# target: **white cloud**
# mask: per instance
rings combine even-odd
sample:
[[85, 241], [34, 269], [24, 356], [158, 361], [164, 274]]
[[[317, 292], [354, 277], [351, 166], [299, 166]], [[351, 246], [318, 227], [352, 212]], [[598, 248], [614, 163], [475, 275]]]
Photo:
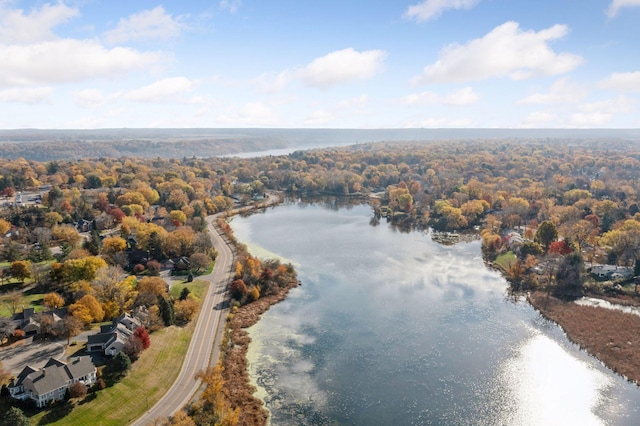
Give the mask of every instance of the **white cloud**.
[[325, 126], [333, 123], [336, 119], [340, 118], [344, 119], [346, 117], [368, 115], [367, 107], [369, 103], [369, 96], [363, 93], [362, 95], [340, 101], [326, 108], [316, 110], [307, 116], [303, 122], [305, 126]]
[[147, 68], [160, 62], [166, 56], [158, 52], [141, 52], [125, 47], [118, 47], [107, 49], [95, 41], [86, 40], [61, 39], [26, 45], [18, 45], [0, 46], [0, 86], [35, 85], [77, 81], [95, 77], [114, 77], [122, 73], [135, 69]]
[[5, 43], [11, 44], [15, 43], [19, 44], [39, 42], [54, 39], [55, 37], [51, 30], [56, 26], [66, 22], [79, 15], [79, 11], [61, 3], [56, 5], [46, 4], [39, 9], [34, 9], [25, 15], [23, 10], [19, 9], [5, 9], [0, 3], [0, 44]]
[[379, 50], [371, 50], [359, 52], [351, 48], [341, 50], [332, 52], [324, 56], [317, 58], [299, 72], [299, 76], [305, 84], [322, 89], [326, 89], [334, 85], [371, 78], [379, 71], [386, 56], [386, 52]]
[[481, 97], [470, 87], [466, 87], [450, 93], [446, 95], [442, 95], [431, 92], [424, 92], [416, 94], [412, 94], [404, 97], [401, 100], [402, 103], [408, 105], [432, 105], [439, 104], [451, 106], [456, 106], [469, 105], [477, 102]]
[[601, 126], [609, 122], [614, 118], [616, 114], [631, 112], [637, 102], [624, 96], [617, 97], [619, 98], [583, 104], [578, 106], [579, 112], [572, 115], [569, 121], [569, 126], [585, 128]]
[[622, 113], [631, 111], [635, 105], [636, 101], [620, 95], [618, 98], [582, 104], [577, 108], [584, 112], [591, 112], [618, 113]]
[[193, 90], [197, 84], [185, 77], [175, 77], [161, 80], [130, 92], [124, 96], [129, 100], [139, 102], [159, 103], [174, 100], [177, 96]]
[[121, 97], [122, 92], [118, 92], [110, 94], [105, 94], [101, 91], [96, 89], [86, 89], [84, 90], [78, 91], [73, 94], [75, 103], [82, 107], [87, 108], [98, 108], [103, 106]]
[[252, 84], [257, 92], [266, 93], [275, 93], [283, 89], [290, 81], [292, 77], [292, 73], [286, 70], [277, 74], [275, 73], [264, 73], [259, 76], [251, 81]]
[[598, 83], [598, 87], [602, 88], [624, 92], [640, 92], [640, 71], [634, 71], [636, 72], [618, 73], [614, 73], [606, 79], [602, 80]]
[[217, 117], [217, 123], [234, 126], [276, 126], [281, 124], [281, 121], [278, 115], [272, 108], [272, 107], [262, 102], [258, 101], [259, 102], [250, 102], [235, 111], [226, 114], [222, 114]]
[[219, 6], [221, 9], [229, 11], [229, 13], [235, 13], [242, 5], [242, 0], [221, 0], [219, 4]]
[[423, 22], [438, 17], [445, 9], [471, 9], [481, 0], [426, 0], [422, 2], [411, 6], [405, 11], [403, 17], [407, 19], [414, 19], [419, 22]]
[[606, 13], [611, 18], [615, 17], [618, 13], [621, 8], [625, 7], [629, 7], [640, 6], [640, 0], [612, 0], [612, 1]]
[[402, 127], [407, 128], [419, 128], [423, 127], [430, 128], [442, 128], [465, 127], [470, 127], [472, 123], [469, 119], [453, 119], [446, 117], [431, 117], [424, 119], [410, 120], [403, 123]]
[[312, 113], [304, 119], [304, 125], [309, 127], [314, 126], [325, 126], [333, 122], [336, 118], [335, 112], [328, 111], [323, 109], [321, 110], [317, 110]]
[[536, 111], [531, 113], [524, 119], [522, 124], [520, 127], [528, 128], [545, 127], [549, 127], [548, 123], [556, 120], [557, 116], [551, 113], [539, 111]]
[[368, 95], [364, 94], [359, 96], [338, 102], [336, 106], [337, 109], [363, 108], [367, 106], [369, 99]]
[[52, 87], [30, 87], [26, 88], [17, 88], [4, 90], [0, 91], [0, 102], [9, 103], [21, 103], [31, 105], [46, 103], [50, 103], [54, 90]]
[[153, 9], [144, 11], [134, 14], [127, 18], [122, 18], [115, 29], [110, 30], [104, 33], [104, 38], [106, 42], [112, 44], [123, 43], [128, 41], [145, 40], [165, 40], [179, 36], [186, 27], [184, 20], [185, 17], [180, 16], [176, 18], [166, 12], [162, 6], [158, 6]]
[[414, 77], [412, 81], [413, 85], [448, 82], [464, 82], [499, 77], [508, 77], [514, 80], [522, 80], [538, 75], [553, 75], [565, 73], [574, 69], [584, 61], [582, 57], [567, 52], [555, 53], [547, 43], [563, 37], [568, 33], [568, 27], [564, 25], [556, 25], [541, 31], [522, 31], [517, 22], [507, 22], [494, 29], [482, 38], [472, 40], [465, 45], [454, 44], [447, 46], [440, 52], [439, 58], [434, 64], [426, 66], [422, 75]]
[[587, 94], [585, 90], [578, 86], [568, 82], [568, 79], [562, 78], [553, 83], [547, 93], [536, 93], [528, 96], [518, 101], [519, 104], [547, 104], [570, 103], [576, 103], [585, 98]]

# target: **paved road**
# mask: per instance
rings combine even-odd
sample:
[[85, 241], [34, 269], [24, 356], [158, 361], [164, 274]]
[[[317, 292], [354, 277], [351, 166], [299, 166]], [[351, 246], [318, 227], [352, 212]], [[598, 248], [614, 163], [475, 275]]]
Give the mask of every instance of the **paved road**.
[[211, 274], [198, 278], [207, 280], [211, 283], [205, 296], [190, 345], [187, 352], [182, 368], [174, 384], [164, 396], [148, 411], [133, 424], [145, 426], [154, 422], [157, 418], [170, 416], [187, 404], [200, 386], [200, 381], [195, 379], [195, 375], [200, 371], [217, 362], [220, 341], [224, 328], [224, 324], [228, 311], [227, 305], [225, 301], [227, 295], [226, 288], [232, 278], [231, 269], [233, 254], [230, 248], [213, 224], [217, 216], [207, 217], [208, 228], [214, 246], [218, 252], [215, 267]]

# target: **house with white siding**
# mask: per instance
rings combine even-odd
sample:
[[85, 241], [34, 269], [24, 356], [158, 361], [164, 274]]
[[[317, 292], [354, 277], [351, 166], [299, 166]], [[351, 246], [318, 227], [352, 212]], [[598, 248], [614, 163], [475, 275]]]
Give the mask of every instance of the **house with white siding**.
[[17, 377], [12, 379], [8, 387], [10, 397], [20, 400], [32, 399], [38, 407], [43, 407], [50, 402], [64, 399], [67, 389], [74, 383], [79, 382], [88, 387], [95, 383], [97, 379], [97, 371], [89, 356], [75, 357], [71, 362], [67, 363], [51, 358], [43, 368], [37, 369], [27, 365]]

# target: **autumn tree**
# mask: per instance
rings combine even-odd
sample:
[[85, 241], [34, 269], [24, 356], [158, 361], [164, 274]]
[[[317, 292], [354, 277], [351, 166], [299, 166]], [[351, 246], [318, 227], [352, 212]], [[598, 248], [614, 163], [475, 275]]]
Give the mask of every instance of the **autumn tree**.
[[565, 255], [571, 253], [573, 250], [565, 240], [561, 240], [561, 241], [552, 242], [549, 246], [548, 252], [551, 254], [556, 254]]
[[3, 298], [3, 303], [7, 308], [13, 317], [18, 311], [21, 308], [25, 305], [26, 301], [25, 297], [21, 291], [13, 291], [6, 294]]
[[17, 260], [12, 262], [9, 268], [10, 273], [12, 277], [19, 281], [23, 281], [29, 278], [31, 278], [32, 274], [31, 267], [31, 262]]
[[87, 309], [91, 318], [91, 322], [99, 322], [103, 320], [104, 316], [104, 311], [101, 306], [98, 300], [94, 296], [90, 294], [86, 294], [81, 298], [74, 304], [70, 306], [69, 311], [73, 312], [72, 307], [77, 304], [84, 305]]
[[197, 301], [190, 297], [185, 298], [185, 299], [174, 302], [174, 307], [176, 323], [185, 324], [192, 320], [196, 315], [199, 310], [199, 305]]
[[43, 304], [51, 309], [56, 309], [60, 307], [64, 306], [65, 302], [64, 298], [59, 294], [57, 292], [53, 292], [45, 295], [43, 299]]
[[80, 382], [75, 382], [70, 385], [68, 389], [69, 397], [73, 399], [80, 399], [84, 398], [87, 394], [87, 386]]
[[229, 290], [233, 298], [237, 300], [242, 300], [248, 293], [248, 289], [246, 285], [242, 279], [236, 279], [230, 284]]
[[132, 362], [135, 362], [139, 357], [143, 350], [143, 345], [140, 339], [134, 335], [130, 335], [126, 340], [123, 348], [123, 352], [127, 355]]
[[11, 223], [5, 220], [0, 218], [0, 236], [4, 237], [11, 228]]
[[198, 252], [200, 253], [195, 253], [189, 257], [191, 263], [191, 267], [198, 273], [204, 269], [207, 269], [211, 263], [211, 257], [204, 253]]
[[112, 256], [125, 250], [127, 246], [126, 240], [120, 237], [116, 236], [105, 237], [102, 243], [102, 252], [108, 256]]
[[135, 336], [139, 339], [142, 344], [143, 351], [149, 348], [151, 344], [151, 340], [147, 330], [144, 326], [139, 326], [141, 327], [137, 327], [134, 331], [134, 336]]
[[53, 226], [52, 233], [53, 238], [59, 241], [67, 244], [72, 247], [76, 246], [81, 240], [81, 237], [77, 230], [73, 226], [69, 225], [61, 225], [57, 226]]
[[94, 256], [88, 256], [83, 258], [66, 260], [62, 266], [62, 277], [66, 282], [81, 281], [79, 280], [91, 281], [95, 278], [99, 270], [106, 267], [107, 263], [102, 258]]
[[75, 336], [79, 334], [83, 329], [83, 322], [77, 318], [71, 315], [67, 315], [59, 324], [59, 336], [67, 338], [67, 345], [70, 344], [70, 339]]
[[189, 413], [194, 420], [196, 424], [222, 425], [229, 426], [234, 426], [238, 424], [240, 412], [238, 408], [231, 408], [231, 405], [224, 394], [223, 389], [225, 384], [222, 373], [222, 366], [217, 365], [214, 367], [209, 367], [204, 371], [199, 372], [196, 377], [204, 383], [205, 388], [197, 401], [190, 406]]

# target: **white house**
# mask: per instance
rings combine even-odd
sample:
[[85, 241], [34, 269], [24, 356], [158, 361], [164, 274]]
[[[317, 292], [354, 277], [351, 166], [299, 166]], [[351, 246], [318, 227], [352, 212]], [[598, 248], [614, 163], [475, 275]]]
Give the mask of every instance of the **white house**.
[[11, 397], [21, 400], [32, 399], [38, 407], [43, 407], [51, 401], [62, 400], [65, 396], [67, 390], [74, 382], [79, 382], [88, 387], [95, 383], [97, 378], [97, 371], [90, 358], [86, 356], [74, 358], [70, 363], [65, 363], [54, 358], [50, 358], [46, 365], [41, 370], [26, 366], [17, 377], [10, 382], [8, 389]]
[[107, 356], [114, 356], [122, 350], [127, 340], [134, 332], [137, 327], [141, 326], [141, 322], [136, 318], [125, 313], [119, 317], [113, 319], [112, 324], [101, 326], [100, 332], [94, 335], [88, 336], [87, 349], [88, 352], [102, 352]]

